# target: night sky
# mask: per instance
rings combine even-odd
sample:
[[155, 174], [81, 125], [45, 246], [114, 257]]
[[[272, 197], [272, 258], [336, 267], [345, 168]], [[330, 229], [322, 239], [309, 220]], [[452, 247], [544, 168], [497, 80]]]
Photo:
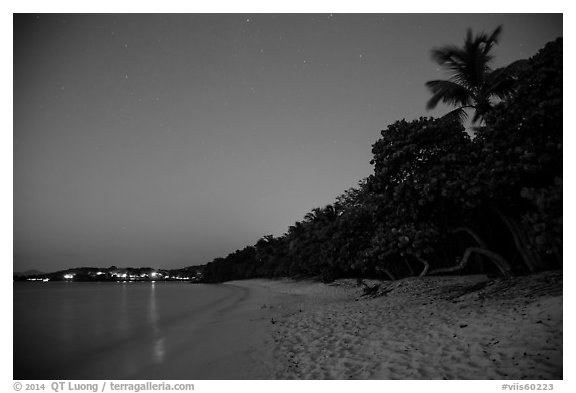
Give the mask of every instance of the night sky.
[[425, 106], [429, 95], [424, 82], [447, 77], [430, 59], [430, 50], [436, 46], [462, 43], [468, 27], [489, 32], [502, 23], [502, 40], [495, 50], [497, 66], [534, 55], [545, 43], [562, 35], [562, 15], [488, 15], [310, 14], [36, 15], [15, 15], [14, 20], [14, 271], [50, 271], [79, 266], [144, 266], [174, 268], [202, 264], [249, 245], [268, 234], [280, 235], [313, 208], [332, 203], [336, 196], [371, 174], [371, 147], [383, 129], [396, 120], [444, 114], [448, 108], [427, 112]]

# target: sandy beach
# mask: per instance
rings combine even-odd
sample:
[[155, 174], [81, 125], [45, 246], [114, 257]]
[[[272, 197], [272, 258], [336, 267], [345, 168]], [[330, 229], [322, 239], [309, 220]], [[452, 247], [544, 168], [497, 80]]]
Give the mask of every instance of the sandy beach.
[[280, 280], [255, 280], [237, 281], [224, 284], [246, 290], [233, 303], [218, 328], [235, 332], [236, 346], [220, 345], [217, 353], [231, 356], [216, 356], [207, 366], [204, 379], [211, 379], [210, 369], [224, 371], [228, 377], [247, 379], [493, 379], [534, 380], [563, 378], [562, 349], [562, 272], [546, 272], [531, 276], [517, 277], [507, 280], [477, 276], [412, 278], [390, 282], [365, 281], [369, 286], [380, 285], [379, 290], [367, 297], [355, 280], [339, 280], [329, 285], [308, 281]]

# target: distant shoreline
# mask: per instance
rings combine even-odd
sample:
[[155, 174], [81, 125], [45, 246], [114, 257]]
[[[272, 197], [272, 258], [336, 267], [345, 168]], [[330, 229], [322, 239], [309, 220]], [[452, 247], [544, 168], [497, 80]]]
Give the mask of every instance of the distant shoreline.
[[44, 282], [55, 281], [103, 282], [147, 281], [177, 281], [200, 282], [202, 275], [202, 266], [194, 266], [178, 269], [158, 269], [147, 267], [135, 267], [119, 268], [115, 266], [111, 266], [107, 268], [99, 267], [79, 267], [47, 273], [36, 271], [29, 271], [22, 273], [13, 273], [13, 281], [40, 281]]

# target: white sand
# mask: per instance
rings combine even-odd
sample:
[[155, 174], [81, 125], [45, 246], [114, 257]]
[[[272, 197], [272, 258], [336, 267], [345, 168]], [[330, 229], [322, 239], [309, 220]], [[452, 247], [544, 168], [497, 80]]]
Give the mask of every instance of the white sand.
[[242, 320], [246, 322], [240, 330], [242, 353], [231, 360], [229, 371], [239, 362], [245, 365], [242, 373], [235, 373], [235, 377], [251, 379], [546, 379], [562, 379], [562, 272], [553, 272], [507, 280], [489, 279], [485, 276], [411, 278], [383, 284], [391, 292], [376, 298], [361, 297], [362, 292], [353, 280], [341, 280], [331, 285], [302, 281], [245, 280], [224, 284], [249, 289], [244, 301], [238, 303], [237, 320], [226, 327], [232, 329]]

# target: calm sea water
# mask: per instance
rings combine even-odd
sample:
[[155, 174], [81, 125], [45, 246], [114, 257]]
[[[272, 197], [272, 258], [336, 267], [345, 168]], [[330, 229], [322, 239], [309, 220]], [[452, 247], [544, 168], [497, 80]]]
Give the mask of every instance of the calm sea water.
[[232, 286], [157, 282], [153, 283], [86, 283], [57, 282], [53, 283], [14, 283], [14, 379], [191, 379], [190, 366], [200, 364], [208, 344], [201, 345], [216, 317], [237, 303], [243, 289]]

